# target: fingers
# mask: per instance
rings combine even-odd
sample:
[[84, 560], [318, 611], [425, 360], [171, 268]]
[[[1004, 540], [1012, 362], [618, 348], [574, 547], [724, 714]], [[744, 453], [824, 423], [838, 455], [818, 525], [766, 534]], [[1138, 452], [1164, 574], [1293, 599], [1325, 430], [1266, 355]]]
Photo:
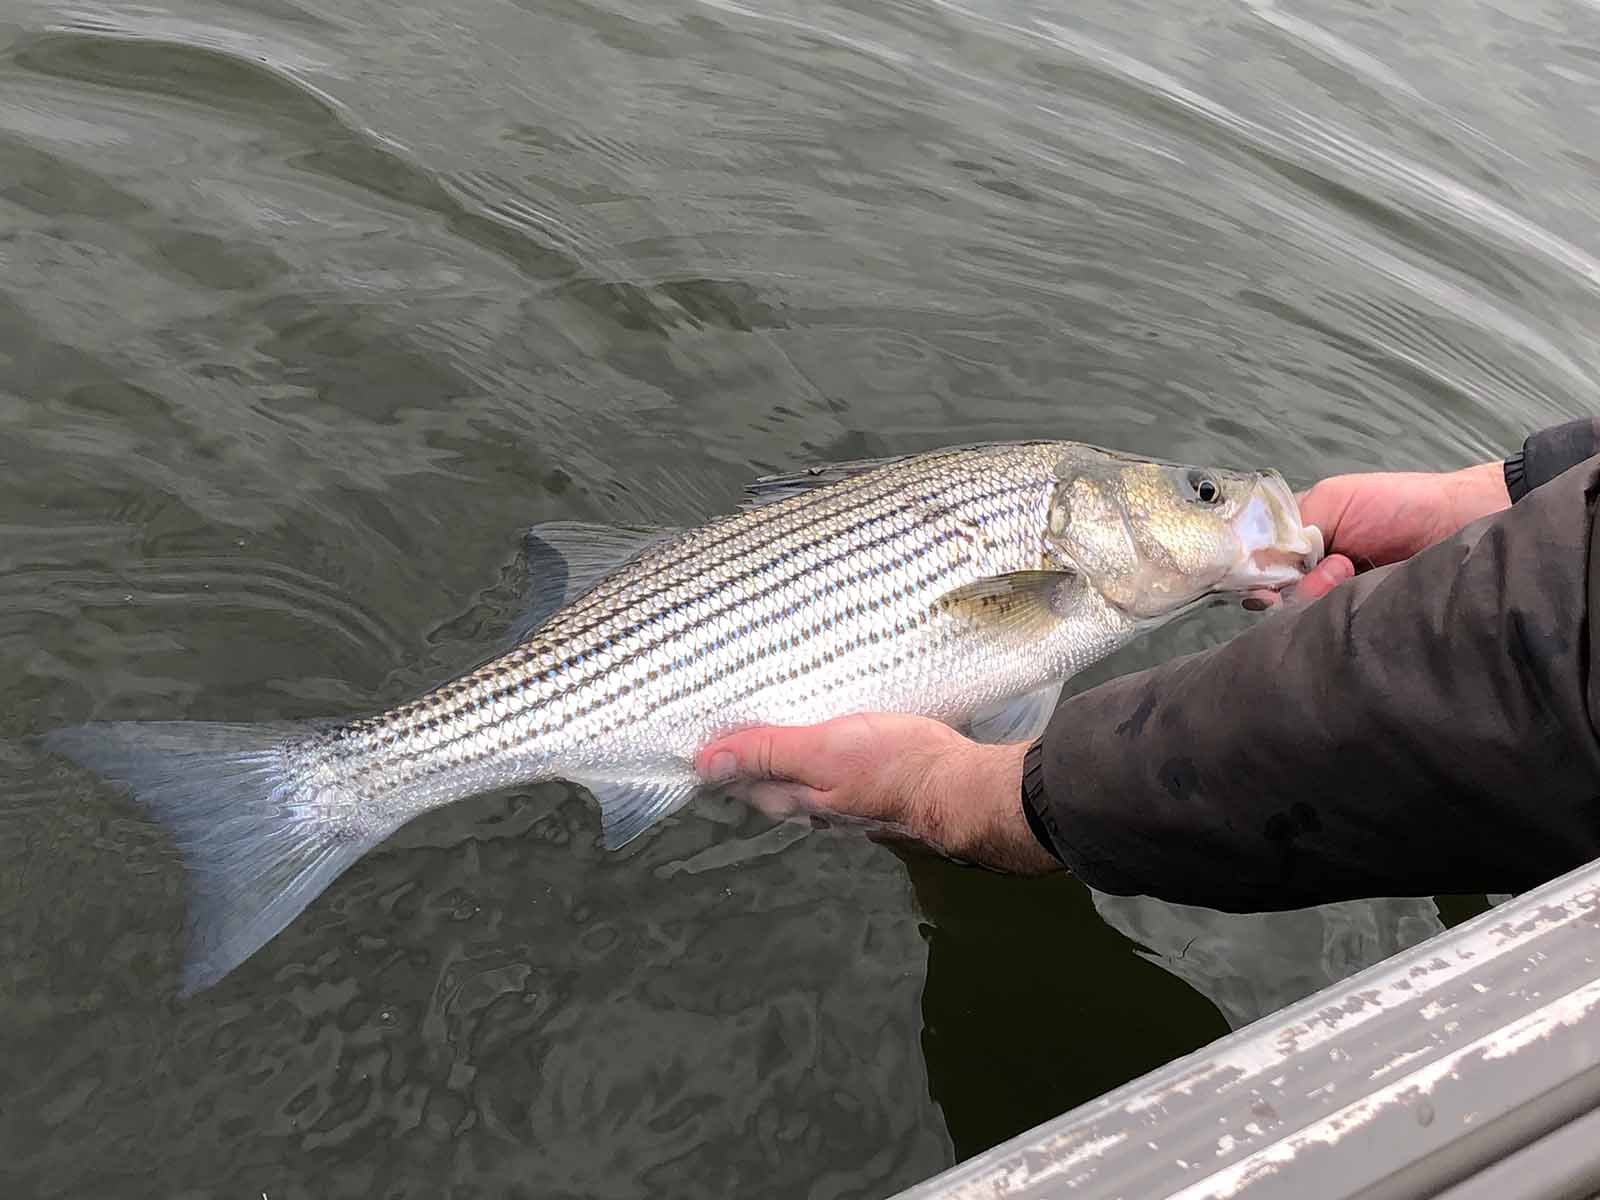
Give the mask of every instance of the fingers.
[[809, 784], [807, 764], [815, 764], [820, 755], [822, 736], [815, 727], [762, 727], [737, 733], [709, 745], [697, 756], [696, 769], [703, 778], [712, 783], [729, 783], [739, 779], [767, 779], [790, 780]]
[[1260, 612], [1285, 604], [1292, 606], [1309, 602], [1326, 594], [1339, 584], [1355, 576], [1356, 569], [1351, 559], [1341, 554], [1331, 554], [1326, 557], [1299, 582], [1282, 592], [1260, 590], [1246, 593], [1242, 600], [1243, 607], [1252, 612]]
[[800, 813], [814, 812], [824, 807], [824, 794], [802, 784], [759, 780], [737, 782], [730, 790], [734, 797], [752, 806], [773, 820], [781, 820]]
[[768, 726], [750, 729], [728, 736], [704, 748], [697, 757], [696, 770], [709, 782], [726, 783], [736, 779], [758, 779], [790, 782], [823, 792], [832, 788], [858, 748], [862, 731], [856, 728], [863, 718], [851, 717], [803, 727]]
[[1313, 600], [1326, 594], [1339, 584], [1354, 577], [1356, 571], [1353, 562], [1343, 554], [1331, 554], [1326, 557], [1294, 587], [1293, 600], [1298, 603]]
[[900, 714], [856, 714], [809, 727], [760, 727], [730, 735], [706, 747], [695, 760], [698, 772], [776, 818], [807, 810], [864, 822], [929, 842], [947, 852], [1005, 869], [1037, 873], [1055, 868], [1054, 859], [1039, 846], [1018, 805], [1026, 745], [981, 746], [934, 719]]
[[945, 771], [943, 760], [971, 744], [949, 727], [931, 719], [905, 715], [857, 714], [806, 727], [761, 727], [740, 731], [708, 746], [698, 754], [695, 767], [702, 776], [757, 804], [780, 812], [807, 809], [879, 821], [900, 821], [928, 806]]
[[1364, 568], [1402, 561], [1452, 534], [1471, 521], [1503, 509], [1509, 505], [1501, 464], [1491, 463], [1454, 472], [1412, 472], [1341, 475], [1321, 481], [1299, 497], [1302, 520], [1321, 527], [1327, 550], [1347, 556]]

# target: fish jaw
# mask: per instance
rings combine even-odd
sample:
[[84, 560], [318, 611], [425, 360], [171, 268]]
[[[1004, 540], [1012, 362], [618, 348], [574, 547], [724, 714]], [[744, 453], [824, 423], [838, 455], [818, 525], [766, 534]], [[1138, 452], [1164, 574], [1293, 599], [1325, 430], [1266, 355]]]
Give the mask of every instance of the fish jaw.
[[1261, 474], [1246, 503], [1231, 521], [1239, 546], [1238, 559], [1215, 588], [1220, 592], [1277, 592], [1298, 582], [1323, 558], [1325, 547], [1322, 533], [1318, 526], [1303, 524], [1295, 495], [1280, 474], [1272, 470]]

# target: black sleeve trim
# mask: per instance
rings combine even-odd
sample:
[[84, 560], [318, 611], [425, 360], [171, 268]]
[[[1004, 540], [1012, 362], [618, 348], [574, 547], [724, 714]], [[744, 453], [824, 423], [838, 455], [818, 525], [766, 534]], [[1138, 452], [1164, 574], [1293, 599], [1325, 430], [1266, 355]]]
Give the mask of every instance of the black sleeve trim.
[[1043, 740], [1036, 740], [1025, 754], [1021, 793], [1022, 810], [1029, 827], [1039, 844], [1058, 862], [1063, 862], [1062, 858], [1046, 828], [1040, 812], [1043, 801], [1044, 782], [1043, 777]]
[[1506, 481], [1511, 498], [1514, 503], [1528, 492], [1551, 481], [1571, 468], [1600, 453], [1600, 419], [1583, 418], [1536, 432], [1525, 440], [1521, 455], [1523, 476], [1520, 491], [1512, 487], [1511, 460], [1506, 463]]
[[1524, 450], [1519, 450], [1504, 460], [1503, 469], [1505, 483], [1511, 502], [1515, 503], [1522, 499], [1529, 489], [1526, 476]]

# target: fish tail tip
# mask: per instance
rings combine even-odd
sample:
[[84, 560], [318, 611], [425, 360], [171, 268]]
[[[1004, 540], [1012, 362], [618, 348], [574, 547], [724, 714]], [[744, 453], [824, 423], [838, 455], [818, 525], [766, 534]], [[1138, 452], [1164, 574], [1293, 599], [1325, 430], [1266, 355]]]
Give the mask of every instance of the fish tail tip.
[[349, 798], [307, 778], [294, 734], [276, 726], [118, 722], [63, 727], [45, 736], [46, 747], [126, 787], [140, 806], [170, 831], [188, 870], [188, 943], [178, 995], [187, 997], [212, 986], [280, 932], [344, 870], [387, 834], [333, 819], [330, 808], [348, 806]]

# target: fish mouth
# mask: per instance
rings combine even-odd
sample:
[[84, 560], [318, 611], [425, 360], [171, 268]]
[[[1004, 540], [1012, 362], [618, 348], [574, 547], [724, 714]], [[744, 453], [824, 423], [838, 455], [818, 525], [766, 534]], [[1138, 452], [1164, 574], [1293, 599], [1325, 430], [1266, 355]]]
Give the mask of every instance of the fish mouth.
[[1240, 545], [1240, 556], [1217, 590], [1243, 592], [1278, 592], [1299, 582], [1323, 558], [1325, 547], [1320, 528], [1302, 523], [1297, 500], [1283, 477], [1274, 471], [1262, 474], [1232, 524]]
[[1305, 549], [1287, 550], [1271, 549], [1257, 552], [1250, 557], [1249, 570], [1253, 577], [1250, 588], [1276, 591], [1297, 584], [1323, 558], [1323, 543], [1320, 531], [1316, 526], [1307, 526], [1304, 531], [1309, 535]]

